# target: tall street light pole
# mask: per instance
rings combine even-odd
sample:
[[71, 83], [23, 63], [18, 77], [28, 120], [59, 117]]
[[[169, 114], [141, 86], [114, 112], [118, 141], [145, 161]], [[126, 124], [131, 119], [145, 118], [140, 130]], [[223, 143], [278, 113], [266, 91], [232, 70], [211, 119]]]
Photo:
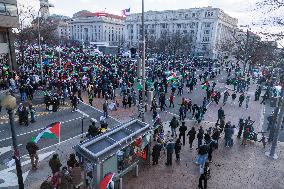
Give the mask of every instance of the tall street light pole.
[[245, 56], [244, 69], [244, 73], [243, 74], [245, 75], [247, 64], [249, 56], [248, 52], [249, 46], [249, 29], [247, 28], [246, 43], [246, 48], [245, 46], [246, 52]]
[[43, 67], [42, 62], [41, 47], [41, 42], [40, 27], [40, 17], [39, 15], [42, 7], [41, 6], [38, 12], [38, 15], [37, 22], [38, 20], [37, 24], [38, 34], [38, 38], [39, 54], [40, 68], [41, 74], [41, 81], [43, 81]]
[[142, 116], [142, 121], [145, 121], [145, 33], [144, 16], [144, 0], [142, 0], [142, 102], [144, 110], [143, 112], [144, 112]]
[[[278, 103], [278, 106], [275, 111], [277, 111], [276, 114], [278, 115], [276, 123], [276, 127], [274, 124], [274, 132], [270, 152], [266, 152], [265, 155], [274, 159], [278, 159], [278, 157], [276, 153], [277, 146], [278, 142], [280, 129], [282, 124], [282, 122], [284, 115], [284, 87], [282, 84], [281, 87], [281, 91]], [[280, 78], [280, 73], [278, 73], [279, 75]]]
[[16, 166], [16, 170], [18, 179], [18, 185], [19, 189], [24, 189], [24, 183], [22, 173], [20, 158], [20, 155], [17, 146], [17, 141], [14, 124], [14, 111], [17, 105], [16, 104], [16, 98], [11, 95], [12, 94], [7, 93], [2, 102], [2, 106], [6, 108], [9, 115], [9, 118], [11, 130], [12, 139], [13, 147], [13, 157], [15, 161]]

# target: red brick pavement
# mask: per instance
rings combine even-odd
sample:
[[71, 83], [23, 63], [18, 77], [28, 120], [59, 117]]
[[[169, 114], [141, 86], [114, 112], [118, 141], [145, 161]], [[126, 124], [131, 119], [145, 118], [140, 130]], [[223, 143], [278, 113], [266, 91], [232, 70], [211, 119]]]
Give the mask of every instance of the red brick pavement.
[[[234, 146], [231, 148], [224, 147], [223, 135], [219, 145], [219, 149], [213, 152], [213, 161], [210, 165], [211, 171], [211, 177], [208, 182], [208, 189], [239, 189], [243, 188], [250, 189], [284, 189], [284, 159], [283, 146], [279, 146], [278, 155], [281, 157], [277, 160], [272, 160], [264, 155], [265, 152], [269, 147], [265, 150], [262, 147], [261, 143], [251, 143], [245, 147], [241, 145], [239, 140], [234, 137]], [[135, 178], [131, 175], [127, 175], [124, 179], [124, 189], [181, 189], [188, 189], [197, 188], [199, 175], [199, 167], [193, 163], [197, 154], [195, 150], [190, 150], [188, 144], [186, 144], [181, 153], [181, 163], [179, 164], [175, 162], [172, 167], [165, 166], [166, 157], [163, 153], [158, 165], [154, 166], [144, 165], [140, 167], [140, 174], [138, 178]], [[246, 117], [250, 115], [252, 119], [256, 121], [255, 126], [256, 131], [260, 130], [259, 124], [261, 109], [259, 102], [251, 101], [248, 111], [244, 107], [240, 108], [236, 105], [227, 104], [224, 108], [227, 116], [227, 121], [229, 120], [236, 125], [240, 117]], [[212, 104], [205, 117], [205, 121], [201, 125], [206, 128], [213, 126], [217, 118], [217, 111], [219, 106]], [[198, 142], [194, 140], [195, 148]], [[187, 124], [190, 128], [189, 123]]]

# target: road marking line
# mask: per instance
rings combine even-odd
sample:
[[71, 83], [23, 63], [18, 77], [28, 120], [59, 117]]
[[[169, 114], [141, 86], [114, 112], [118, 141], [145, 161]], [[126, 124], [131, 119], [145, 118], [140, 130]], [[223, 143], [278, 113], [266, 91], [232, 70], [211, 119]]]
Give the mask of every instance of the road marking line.
[[[100, 110], [92, 106], [91, 106], [88, 104], [82, 101], [79, 101], [82, 103], [92, 108], [93, 109], [94, 109], [102, 113], [104, 112]], [[119, 123], [123, 123], [122, 122], [115, 118], [111, 116], [107, 116], [113, 119]]]
[[89, 115], [82, 111], [78, 109], [76, 111], [83, 115], [85, 117], [91, 117]]
[[[36, 129], [28, 132], [22, 133], [17, 135], [17, 137], [29, 134], [35, 132], [40, 131], [46, 128], [47, 127], [41, 127], [43, 128]], [[81, 115], [80, 117], [74, 118], [75, 119], [68, 120], [68, 122], [74, 121], [80, 119], [82, 119]], [[12, 138], [13, 137], [10, 137], [2, 139], [1, 138], [0, 142], [8, 140]], [[67, 123], [67, 121], [64, 121], [62, 122], [60, 123], [62, 124]]]

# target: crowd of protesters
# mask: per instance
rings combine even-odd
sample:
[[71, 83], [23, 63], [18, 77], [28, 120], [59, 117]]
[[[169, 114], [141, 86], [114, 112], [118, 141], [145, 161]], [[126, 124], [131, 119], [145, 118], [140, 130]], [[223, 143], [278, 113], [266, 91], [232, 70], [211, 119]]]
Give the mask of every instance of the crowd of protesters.
[[[150, 109], [154, 120], [159, 119], [158, 111], [164, 111], [168, 108], [174, 108], [178, 106], [179, 117], [173, 117], [170, 123], [171, 132], [165, 133], [162, 125], [157, 134], [156, 143], [153, 147], [152, 156], [154, 165], [158, 164], [161, 149], [165, 149], [167, 156], [166, 165], [171, 166], [174, 152], [177, 161], [180, 161], [180, 152], [185, 145], [187, 135], [190, 150], [196, 138], [198, 155], [196, 162], [200, 167], [199, 188], [207, 188], [206, 183], [210, 173], [209, 166], [212, 159], [214, 149], [218, 148], [220, 135], [224, 131], [225, 147], [232, 147], [234, 143], [232, 137], [237, 127], [229, 121], [225, 122], [225, 113], [222, 107], [229, 103], [235, 104], [236, 98], [240, 108], [245, 102], [245, 108], [248, 109], [251, 97], [247, 93], [252, 80], [256, 78], [248, 76], [244, 79], [239, 75], [240, 65], [232, 64], [214, 70], [210, 69], [197, 75], [196, 70], [200, 65], [197, 61], [186, 56], [173, 56], [157, 55], [155, 62], [146, 62], [147, 69], [145, 91], [154, 91]], [[47, 47], [42, 50], [45, 55], [42, 71], [37, 59], [38, 49], [34, 48], [25, 49], [26, 63], [19, 66], [17, 70], [12, 71], [7, 69], [7, 65], [1, 65], [1, 76], [0, 85], [1, 89], [9, 89], [13, 92], [19, 94], [22, 102], [18, 107], [19, 125], [35, 122], [35, 109], [32, 103], [36, 91], [44, 91], [44, 101], [47, 110], [56, 112], [60, 106], [64, 104], [69, 98], [74, 112], [77, 108], [79, 100], [83, 101], [83, 94], [87, 94], [88, 102], [92, 107], [95, 98], [104, 98], [102, 106], [105, 118], [107, 118], [110, 103], [115, 111], [121, 105], [122, 109], [138, 105], [140, 109], [143, 94], [141, 80], [137, 73], [137, 64], [132, 60], [121, 56], [103, 55], [92, 55], [91, 51], [77, 47], [62, 47], [60, 62], [55, 48]], [[70, 157], [69, 166], [61, 168], [61, 164], [56, 153], [49, 163], [53, 174], [52, 181], [56, 189], [60, 184], [64, 184], [63, 180], [76, 187], [80, 184], [77, 178], [79, 174], [79, 166], [75, 156]], [[220, 106], [216, 127], [204, 131], [203, 126], [187, 128], [185, 118], [195, 119], [199, 125], [202, 121], [208, 104], [212, 102]], [[249, 116], [247, 119], [241, 118], [238, 127], [238, 138], [242, 138], [242, 144], [246, 146], [246, 141], [256, 138], [252, 123]], [[228, 77], [227, 84], [233, 85], [233, 90], [222, 93], [215, 88], [217, 84], [214, 80], [220, 73], [224, 67]], [[198, 104], [186, 97], [197, 87], [203, 87], [204, 97], [202, 104]], [[33, 168], [36, 169], [38, 158], [34, 144], [27, 146], [31, 159]], [[89, 129], [89, 136], [94, 136], [102, 132], [92, 123]], [[260, 84], [255, 93], [255, 101], [259, 100], [262, 90]], [[265, 103], [270, 96], [270, 90], [266, 90], [261, 103]], [[175, 98], [181, 96], [181, 102], [177, 105]], [[117, 95], [121, 96], [121, 102], [117, 100]], [[31, 118], [29, 122], [29, 113]], [[229, 98], [231, 95], [231, 103]]]

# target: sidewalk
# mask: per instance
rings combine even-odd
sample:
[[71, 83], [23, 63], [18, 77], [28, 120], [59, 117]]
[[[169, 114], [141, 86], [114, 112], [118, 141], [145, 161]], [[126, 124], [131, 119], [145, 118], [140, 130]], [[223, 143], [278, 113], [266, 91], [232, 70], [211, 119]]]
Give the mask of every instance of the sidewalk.
[[[264, 150], [261, 143], [250, 143], [245, 147], [240, 145], [241, 142], [234, 135], [234, 146], [231, 148], [224, 147], [224, 137], [222, 133], [219, 145], [219, 149], [213, 152], [213, 161], [210, 165], [211, 171], [211, 177], [208, 181], [208, 188], [217, 189], [223, 188], [230, 189], [237, 189], [241, 188], [252, 189], [284, 189], [284, 151], [284, 147], [279, 145], [278, 149], [279, 160], [272, 160], [264, 155], [265, 151], [270, 150], [270, 145]], [[182, 189], [197, 188], [199, 175], [199, 167], [193, 163], [198, 153], [194, 150], [190, 150], [188, 144], [186, 144], [181, 153], [181, 163], [178, 164], [174, 162], [172, 167], [165, 166], [166, 156], [161, 152], [162, 157], [157, 166], [140, 166], [140, 174], [138, 178], [128, 175], [124, 178], [124, 189], [152, 189], [156, 188], [165, 189]], [[251, 101], [248, 110], [245, 110], [244, 105], [241, 109], [236, 105], [227, 104], [224, 108], [226, 116], [226, 121], [230, 121], [234, 124], [237, 125], [239, 118], [246, 118], [251, 115], [251, 119], [256, 121], [254, 125], [256, 131], [261, 131], [260, 122], [261, 106], [259, 102]], [[214, 126], [217, 119], [217, 111], [220, 107], [213, 103], [206, 114], [205, 119], [201, 124], [205, 129], [211, 126]], [[191, 123], [187, 123], [188, 129], [195, 123]], [[194, 144], [197, 148], [197, 141], [195, 138]], [[248, 94], [250, 94], [255, 89], [251, 89]], [[185, 142], [189, 142], [187, 138]]]
[[[74, 153], [74, 151], [72, 147], [76, 145], [80, 142], [80, 137], [76, 137], [76, 138], [71, 139], [66, 142], [55, 145], [43, 150], [39, 151], [39, 157], [45, 157], [44, 159], [40, 158], [41, 162], [39, 162], [39, 166], [37, 170], [35, 171], [31, 170], [29, 174], [28, 178], [25, 183], [25, 187], [29, 189], [39, 189], [42, 182], [52, 175], [51, 170], [49, 166], [49, 161], [51, 158], [53, 154], [57, 153], [61, 162], [62, 166], [61, 169], [63, 166], [67, 166], [67, 161], [69, 158], [69, 154]], [[30, 164], [29, 164], [23, 168], [23, 172], [29, 170], [30, 170], [30, 166]]]

